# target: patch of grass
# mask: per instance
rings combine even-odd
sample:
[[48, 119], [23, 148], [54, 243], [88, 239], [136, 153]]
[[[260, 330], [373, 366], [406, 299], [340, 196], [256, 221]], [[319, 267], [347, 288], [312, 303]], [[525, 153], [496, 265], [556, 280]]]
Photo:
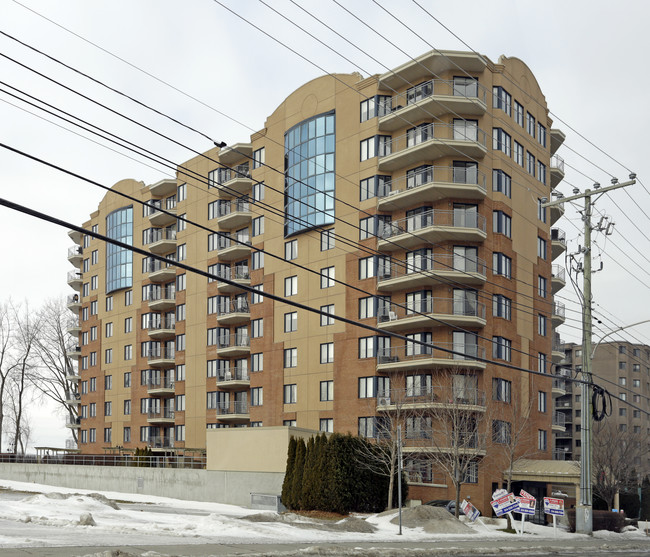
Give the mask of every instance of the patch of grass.
[[339, 513], [321, 511], [315, 510], [309, 511], [290, 511], [296, 514], [310, 518], [317, 519], [325, 520], [338, 521], [342, 519], [347, 517], [348, 515], [339, 514]]
[[504, 529], [499, 529], [496, 531], [503, 532], [513, 534], [517, 534], [517, 532], [515, 529], [511, 528], [502, 528]]

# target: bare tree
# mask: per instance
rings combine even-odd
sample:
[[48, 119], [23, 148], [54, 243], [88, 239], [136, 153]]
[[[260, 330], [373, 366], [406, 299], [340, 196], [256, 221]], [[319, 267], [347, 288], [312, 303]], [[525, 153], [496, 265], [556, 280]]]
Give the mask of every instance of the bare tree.
[[10, 310], [10, 305], [3, 302], [0, 306], [0, 447], [2, 447], [2, 435], [5, 428], [6, 400], [6, 394], [9, 384], [9, 379], [14, 368], [15, 362], [12, 357], [14, 339], [12, 313]]
[[607, 422], [595, 422], [592, 437], [592, 464], [594, 479], [593, 488], [594, 494], [606, 503], [610, 511], [613, 507], [615, 496], [623, 489], [637, 484], [637, 476], [648, 454], [648, 445], [647, 436], [640, 432], [636, 433], [625, 428], [623, 431], [613, 423]]
[[[68, 377], [76, 375], [75, 369], [68, 353], [78, 343], [78, 339], [73, 339], [67, 332], [68, 328], [76, 322], [70, 313], [63, 298], [47, 300], [39, 312], [40, 331], [36, 345], [36, 355], [38, 362], [38, 369], [34, 377], [34, 386], [45, 396], [52, 400], [65, 411], [70, 420], [76, 420], [78, 413], [78, 405], [67, 402], [79, 398], [77, 383], [69, 381]], [[72, 435], [77, 443], [77, 431], [72, 428]]]

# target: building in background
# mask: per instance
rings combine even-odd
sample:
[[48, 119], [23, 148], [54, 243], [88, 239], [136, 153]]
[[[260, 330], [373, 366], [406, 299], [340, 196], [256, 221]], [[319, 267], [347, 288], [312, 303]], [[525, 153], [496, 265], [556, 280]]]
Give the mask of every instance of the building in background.
[[[206, 428], [289, 426], [378, 437], [389, 420], [401, 411], [412, 499], [450, 498], [454, 489], [446, 474], [430, 460], [433, 439], [443, 431], [433, 409], [457, 408], [480, 424], [474, 432], [459, 432], [475, 457], [465, 472], [463, 494], [485, 504], [505, 469], [499, 458], [488, 458], [512, 438], [514, 416], [526, 415], [529, 437], [520, 443], [522, 455], [551, 458], [553, 422], [552, 341], [554, 328], [564, 321], [564, 307], [552, 297], [564, 284], [564, 269], [551, 263], [567, 249], [563, 231], [551, 227], [563, 214], [563, 207], [541, 208], [563, 177], [563, 161], [555, 154], [565, 136], [552, 127], [545, 99], [533, 74], [520, 59], [501, 57], [497, 64], [475, 53], [435, 51], [381, 75], [338, 74], [319, 77], [292, 92], [248, 141], [212, 149], [178, 167], [177, 180], [166, 179], [152, 185], [125, 179], [112, 188], [140, 200], [144, 206], [109, 192], [83, 227], [208, 272], [229, 282], [198, 275], [73, 232], [72, 264], [70, 309], [79, 316], [79, 370], [70, 374], [81, 392], [79, 430], [81, 452], [94, 453], [148, 446], [161, 453], [205, 448]], [[380, 329], [373, 331], [297, 308], [290, 301]], [[499, 362], [541, 372], [549, 377], [498, 366]], [[458, 438], [447, 440], [447, 452], [458, 448]]]

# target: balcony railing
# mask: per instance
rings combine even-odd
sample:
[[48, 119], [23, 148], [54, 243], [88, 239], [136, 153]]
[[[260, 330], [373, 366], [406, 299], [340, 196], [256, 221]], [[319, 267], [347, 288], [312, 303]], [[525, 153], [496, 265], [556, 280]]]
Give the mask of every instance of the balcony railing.
[[419, 126], [409, 131], [405, 134], [388, 140], [385, 144], [385, 151], [378, 156], [380, 158], [403, 151], [432, 140], [451, 140], [478, 143], [486, 148], [486, 133], [481, 129], [467, 121], [461, 119], [461, 124], [456, 125], [439, 123], [431, 123]]
[[77, 281], [81, 281], [83, 276], [81, 272], [74, 270], [70, 271], [68, 271], [67, 275], [67, 279], [68, 283]]
[[433, 79], [420, 84], [406, 92], [398, 94], [394, 96], [380, 107], [380, 113], [386, 114], [397, 111], [407, 106], [418, 102], [432, 96], [450, 96], [471, 98], [475, 98], [486, 104], [487, 92], [485, 87], [479, 84], [476, 80], [472, 79], [465, 83], [461, 83], [457, 81], [438, 79]]
[[556, 301], [553, 302], [552, 311], [552, 316], [555, 317], [562, 319], [565, 319], [565, 312], [566, 312], [564, 303]]
[[241, 334], [237, 334], [231, 337], [230, 335], [217, 338], [217, 348], [242, 347], [250, 347], [250, 336]]
[[146, 357], [149, 361], [153, 360], [166, 359], [175, 359], [175, 351], [174, 347], [168, 346], [163, 348], [159, 347], [146, 348], [143, 352], [143, 357]]
[[79, 427], [81, 424], [81, 418], [79, 417], [72, 417], [68, 416], [66, 420], [66, 425], [69, 427]]
[[560, 242], [564, 244], [566, 244], [566, 233], [562, 229], [556, 228], [552, 228], [551, 231], [551, 241], [556, 242]]
[[83, 250], [82, 246], [76, 245], [77, 244], [74, 245], [69, 247], [67, 253], [69, 258], [77, 256], [81, 256], [83, 254]]
[[237, 415], [248, 414], [248, 405], [247, 401], [235, 401], [231, 403], [221, 404], [217, 405], [217, 416]]
[[251, 243], [250, 237], [247, 235], [234, 235], [227, 233], [220, 233], [216, 239], [216, 250], [223, 250], [229, 248], [233, 246], [244, 244], [250, 247]]
[[427, 386], [417, 385], [412, 388], [402, 389], [391, 389], [389, 393], [381, 392], [377, 395], [377, 404], [379, 408], [385, 407], [396, 406], [432, 404], [455, 405], [467, 405], [484, 407], [486, 403], [486, 399], [485, 392], [475, 389], [460, 389], [449, 386]]
[[425, 273], [433, 271], [442, 272], [448, 272], [453, 271], [467, 273], [476, 273], [483, 276], [486, 276], [486, 264], [483, 259], [467, 257], [463, 258], [452, 254], [439, 254], [429, 257], [423, 257], [415, 259], [411, 261], [393, 261], [388, 265], [382, 266], [378, 269], [377, 274], [378, 280], [385, 280], [409, 275], [419, 273]]
[[566, 381], [563, 379], [559, 379], [555, 378], [557, 379], [553, 379], [553, 389], [559, 390], [563, 390], [564, 392], [566, 385]]
[[174, 377], [170, 376], [168, 377], [159, 377], [157, 378], [151, 377], [147, 379], [147, 387], [149, 390], [166, 389], [175, 389], [175, 382]]
[[381, 323], [393, 321], [410, 317], [420, 314], [442, 314], [485, 319], [485, 305], [482, 303], [464, 300], [460, 300], [449, 298], [428, 297], [420, 300], [412, 301], [407, 301], [404, 305], [391, 304], [387, 307], [378, 309], [378, 322]]
[[[379, 365], [383, 364], [406, 361], [426, 359], [437, 359], [454, 360], [462, 362], [471, 361], [477, 358], [485, 358], [485, 349], [475, 344], [465, 344], [443, 343], [435, 342], [435, 348], [414, 343], [409, 343], [405, 345], [388, 349], [380, 349], [377, 356], [377, 361]], [[447, 350], [452, 350], [458, 354], [446, 351]]]
[[219, 169], [216, 175], [217, 181], [216, 183], [209, 183], [209, 187], [216, 187], [236, 178], [251, 178], [249, 163], [244, 164], [238, 165], [232, 168], [223, 168]]
[[164, 269], [173, 268], [173, 265], [167, 263], [163, 263], [163, 262], [157, 259], [144, 259], [143, 262], [143, 273], [151, 273], [163, 270]]
[[174, 448], [174, 438], [167, 436], [151, 436], [147, 443], [148, 447], [153, 448]]
[[473, 212], [462, 212], [451, 210], [433, 210], [433, 209], [389, 223], [380, 223], [377, 236], [384, 239], [401, 234], [415, 232], [430, 227], [435, 227], [476, 228], [483, 232], [486, 232], [486, 221], [484, 216]]
[[551, 273], [552, 277], [561, 280], [565, 282], [566, 272], [564, 267], [560, 265], [557, 264], [553, 264], [551, 269], [552, 269]]
[[175, 415], [174, 411], [170, 408], [164, 408], [159, 410], [149, 410], [147, 414], [148, 419], [160, 419], [173, 420]]
[[237, 265], [236, 266], [230, 267], [222, 266], [224, 267], [218, 267], [215, 276], [222, 279], [231, 280], [250, 280], [249, 266]]
[[168, 286], [166, 287], [162, 287], [159, 289], [147, 289], [143, 294], [143, 301], [152, 302], [156, 301], [169, 300], [175, 300], [175, 286]]
[[169, 228], [153, 228], [145, 231], [143, 235], [143, 244], [146, 245], [150, 244], [164, 240], [176, 240], [176, 230]]
[[221, 371], [217, 374], [217, 383], [223, 382], [236, 381], [249, 381], [249, 372], [248, 367], [240, 366], [234, 366], [226, 370]]
[[468, 168], [440, 166], [431, 166], [400, 178], [389, 181], [380, 186], [377, 192], [377, 197], [381, 198], [397, 194], [401, 192], [435, 183], [463, 185], [475, 185], [484, 192], [486, 191], [486, 181], [485, 174], [479, 171], [475, 168]]
[[226, 216], [234, 212], [250, 212], [250, 203], [247, 198], [243, 199], [239, 198], [234, 200], [222, 200], [218, 205], [217, 216], [222, 217]]
[[163, 318], [152, 318], [148, 319], [146, 323], [143, 323], [143, 328], [149, 331], [167, 330], [175, 328], [175, 316], [172, 314], [166, 316]]
[[550, 167], [553, 169], [557, 169], [561, 171], [562, 172], [564, 172], [565, 168], [565, 164], [563, 158], [556, 154], [551, 157], [550, 163]]
[[553, 412], [552, 421], [552, 425], [555, 426], [561, 427], [565, 427], [566, 421], [566, 415], [562, 412], [555, 411]]

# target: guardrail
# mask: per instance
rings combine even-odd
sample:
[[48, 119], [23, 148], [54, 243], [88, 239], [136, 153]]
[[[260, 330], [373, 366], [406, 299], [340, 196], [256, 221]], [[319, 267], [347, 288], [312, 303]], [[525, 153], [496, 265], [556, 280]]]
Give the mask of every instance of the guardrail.
[[101, 466], [119, 466], [142, 467], [206, 469], [206, 455], [188, 456], [153, 456], [115, 455], [48, 455], [42, 456], [26, 454], [6, 454], [0, 454], [0, 463], [56, 465]]

